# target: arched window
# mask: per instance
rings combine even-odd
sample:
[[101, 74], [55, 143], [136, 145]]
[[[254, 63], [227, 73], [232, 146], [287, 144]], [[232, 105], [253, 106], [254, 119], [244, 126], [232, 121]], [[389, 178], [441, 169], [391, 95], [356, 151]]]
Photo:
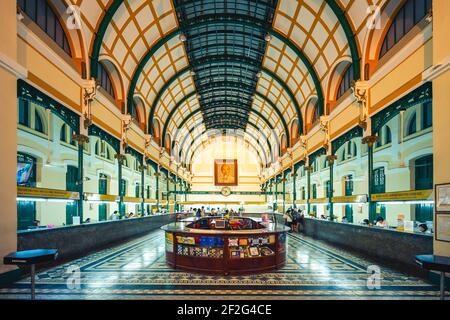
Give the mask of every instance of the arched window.
[[340, 98], [350, 89], [352, 81], [354, 80], [353, 75], [352, 69], [352, 65], [349, 65], [346, 70], [344, 74], [340, 83], [339, 88], [337, 94], [336, 100], [338, 100]]
[[72, 55], [68, 39], [56, 13], [54, 11], [49, 5], [46, 0], [17, 0], [18, 5], [26, 15], [38, 25], [50, 38], [70, 56]]
[[45, 133], [44, 130], [44, 128], [43, 121], [38, 111], [36, 110], [35, 109], [35, 114], [34, 129], [39, 132], [41, 133]]
[[100, 151], [101, 153], [100, 146], [100, 141], [97, 141], [95, 145], [95, 155], [100, 156]]
[[139, 115], [138, 108], [136, 104], [136, 101], [133, 102], [132, 113], [131, 113], [133, 120], [134, 120], [138, 123], [141, 123], [140, 117]]
[[111, 97], [115, 98], [115, 94], [113, 85], [109, 74], [104, 66], [100, 61], [97, 65], [98, 65], [98, 80], [100, 85]]
[[411, 118], [408, 124], [407, 130], [407, 134], [408, 136], [413, 134], [417, 132], [417, 126], [416, 121], [417, 123], [417, 117], [415, 112], [414, 114]]
[[389, 144], [392, 143], [392, 134], [391, 130], [389, 126], [386, 126], [385, 133], [385, 144]]
[[111, 151], [109, 147], [106, 147], [106, 158], [109, 160], [113, 160], [113, 157]]
[[168, 153], [170, 154], [171, 152], [171, 139], [170, 135], [167, 134], [165, 138], [165, 141], [164, 146]]
[[352, 142], [348, 142], [347, 147], [347, 159], [349, 159], [353, 158], [357, 156], [357, 150], [356, 143]]
[[19, 124], [29, 127], [30, 127], [30, 111], [29, 102], [25, 100], [21, 99], [19, 99], [19, 114], [18, 116]]
[[291, 146], [293, 146], [297, 143], [299, 136], [299, 123], [297, 119], [296, 119], [292, 122], [291, 129]]
[[282, 157], [286, 152], [287, 150], [287, 139], [285, 134], [283, 134], [281, 138], [280, 147], [280, 153]]
[[344, 147], [343, 149], [340, 157], [340, 161], [345, 161], [346, 159], [346, 152]]
[[65, 124], [63, 124], [60, 131], [60, 141], [65, 142], [67, 142], [67, 125]]
[[315, 105], [314, 110], [311, 122], [312, 125], [316, 124], [319, 120], [320, 118], [320, 114], [319, 109], [316, 104], [316, 107]]
[[379, 58], [381, 58], [396, 44], [416, 25], [424, 18], [431, 9], [432, 5], [432, 0], [408, 0], [400, 10], [394, 19], [386, 35], [382, 45]]
[[160, 136], [161, 134], [159, 121], [156, 119], [154, 119], [152, 125], [152, 130], [154, 141], [159, 145], [161, 145], [161, 140]]
[[432, 116], [432, 103], [430, 102], [426, 102], [422, 107], [422, 130], [432, 127], [433, 123]]

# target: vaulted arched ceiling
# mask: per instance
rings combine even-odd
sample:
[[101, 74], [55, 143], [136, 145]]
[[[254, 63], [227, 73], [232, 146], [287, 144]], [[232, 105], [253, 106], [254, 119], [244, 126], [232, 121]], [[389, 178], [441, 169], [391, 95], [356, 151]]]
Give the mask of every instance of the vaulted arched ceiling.
[[[86, 26], [84, 32], [88, 41], [91, 60], [90, 68], [92, 77], [96, 77], [97, 64], [104, 56], [113, 61], [120, 75], [127, 94], [128, 111], [132, 108], [133, 96], [138, 95], [143, 98], [149, 123], [154, 119], [160, 120], [162, 130], [180, 144], [182, 139], [191, 139], [188, 143], [197, 143], [197, 131], [203, 132], [212, 130], [233, 129], [256, 137], [256, 131], [268, 131], [257, 134], [266, 144], [261, 152], [271, 158], [274, 150], [279, 149], [279, 139], [282, 134], [290, 135], [290, 125], [295, 118], [300, 122], [298, 134], [303, 132], [303, 116], [306, 103], [312, 96], [317, 97], [319, 110], [323, 113], [327, 79], [333, 71], [333, 66], [344, 58], [353, 60], [354, 79], [360, 79], [360, 49], [364, 40], [367, 7], [382, 0], [139, 0], [112, 0], [106, 1], [70, 0], [81, 8], [82, 18]], [[152, 125], [147, 125], [151, 133]]]

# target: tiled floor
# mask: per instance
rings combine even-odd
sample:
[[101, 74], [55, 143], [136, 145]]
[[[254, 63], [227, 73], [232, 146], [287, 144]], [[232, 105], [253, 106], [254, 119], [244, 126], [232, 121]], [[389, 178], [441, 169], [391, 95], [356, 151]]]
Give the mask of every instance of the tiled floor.
[[[289, 236], [288, 263], [281, 271], [257, 275], [245, 276], [209, 276], [172, 270], [165, 263], [164, 233], [157, 231], [144, 237], [115, 248], [106, 250], [83, 258], [39, 274], [37, 282], [37, 299], [202, 299], [214, 298], [215, 299], [267, 299], [272, 298], [283, 299], [438, 299], [438, 288], [413, 277], [381, 267], [382, 277], [380, 290], [368, 290], [367, 285], [367, 267], [373, 264], [368, 261], [329, 246], [321, 242], [295, 234]], [[14, 284], [10, 289], [0, 289], [0, 299], [29, 299], [29, 278]], [[81, 289], [71, 289], [71, 280], [77, 283], [77, 273], [70, 273], [70, 266], [79, 266]]]

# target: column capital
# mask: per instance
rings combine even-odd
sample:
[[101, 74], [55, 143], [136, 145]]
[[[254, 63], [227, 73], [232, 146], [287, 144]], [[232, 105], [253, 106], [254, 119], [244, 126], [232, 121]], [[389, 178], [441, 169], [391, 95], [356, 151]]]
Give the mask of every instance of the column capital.
[[363, 138], [362, 141], [363, 144], [367, 144], [369, 148], [373, 147], [373, 145], [379, 141], [379, 137], [375, 135], [371, 135]]
[[117, 159], [120, 164], [123, 164], [123, 162], [126, 158], [124, 154], [123, 154], [118, 153], [114, 155], [115, 159]]
[[82, 146], [86, 143], [89, 143], [90, 140], [88, 136], [81, 134], [74, 134], [72, 137], [73, 140], [77, 142], [80, 146]]
[[327, 154], [326, 159], [330, 164], [330, 165], [334, 163], [334, 161], [338, 160], [337, 159], [337, 156], [335, 155], [328, 155]]

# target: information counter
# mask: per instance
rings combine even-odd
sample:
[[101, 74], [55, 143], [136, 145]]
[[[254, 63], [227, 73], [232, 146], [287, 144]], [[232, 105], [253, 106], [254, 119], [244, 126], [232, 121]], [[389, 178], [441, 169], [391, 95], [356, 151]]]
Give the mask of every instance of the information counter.
[[228, 219], [216, 218], [203, 218], [198, 220], [190, 219], [161, 227], [165, 231], [166, 251], [166, 261], [172, 267], [201, 273], [232, 274], [260, 273], [281, 268], [286, 264], [286, 234], [290, 229], [281, 224], [267, 223], [261, 223], [249, 218], [232, 218]]

